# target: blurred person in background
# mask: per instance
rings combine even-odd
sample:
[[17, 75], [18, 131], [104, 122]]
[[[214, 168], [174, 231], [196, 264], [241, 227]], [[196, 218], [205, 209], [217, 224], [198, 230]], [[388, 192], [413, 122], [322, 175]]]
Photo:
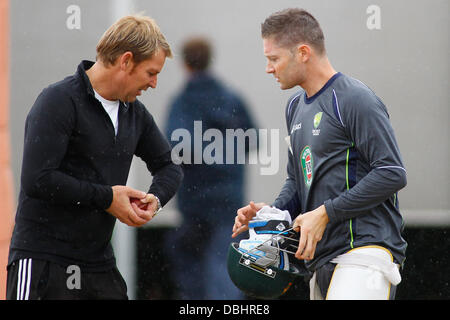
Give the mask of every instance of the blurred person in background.
[[[170, 141], [174, 130], [181, 129], [189, 131], [192, 145], [190, 150], [195, 151], [194, 142], [194, 121], [204, 132], [209, 129], [219, 130], [224, 138], [223, 145], [223, 164], [194, 161], [195, 155], [180, 155], [184, 158], [182, 165], [185, 177], [177, 195], [177, 207], [183, 218], [181, 227], [169, 232], [166, 243], [171, 272], [180, 299], [240, 299], [244, 297], [230, 280], [226, 268], [226, 257], [229, 244], [231, 240], [229, 232], [233, 225], [232, 218], [237, 210], [244, 203], [245, 185], [245, 165], [238, 163], [237, 158], [245, 155], [239, 154], [239, 149], [233, 146], [234, 156], [233, 163], [226, 163], [226, 145], [235, 141], [225, 141], [226, 129], [241, 129], [245, 131], [256, 127], [242, 98], [223, 85], [209, 70], [212, 54], [211, 46], [207, 39], [194, 37], [184, 43], [182, 53], [185, 69], [188, 75], [188, 80], [184, 88], [175, 98], [170, 108], [167, 123], [166, 134]], [[250, 142], [246, 140], [245, 153], [247, 154], [252, 147]], [[206, 144], [203, 140], [202, 155]], [[172, 141], [173, 146], [178, 142]]]

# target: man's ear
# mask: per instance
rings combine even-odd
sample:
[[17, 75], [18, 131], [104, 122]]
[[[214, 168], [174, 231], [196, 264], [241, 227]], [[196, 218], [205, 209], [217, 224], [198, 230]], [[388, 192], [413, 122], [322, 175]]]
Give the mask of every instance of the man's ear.
[[120, 69], [123, 71], [131, 71], [133, 68], [134, 63], [133, 58], [133, 53], [129, 51], [126, 52], [119, 56], [118, 60]]
[[305, 63], [310, 59], [312, 52], [312, 50], [310, 46], [306, 44], [300, 44], [299, 46], [298, 44], [296, 51], [297, 49], [298, 56], [301, 62]]

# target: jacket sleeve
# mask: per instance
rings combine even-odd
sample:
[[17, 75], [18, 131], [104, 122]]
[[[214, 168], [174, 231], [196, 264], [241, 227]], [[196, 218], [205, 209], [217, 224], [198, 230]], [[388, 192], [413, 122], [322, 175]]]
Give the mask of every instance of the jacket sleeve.
[[294, 159], [290, 151], [288, 157], [289, 158], [288, 162], [287, 171], [287, 177], [278, 197], [275, 200], [272, 205], [273, 206], [281, 210], [288, 210], [290, 213], [293, 219], [299, 214], [301, 209], [300, 204], [299, 196], [297, 190], [296, 182], [294, 174]]
[[[272, 205], [281, 210], [288, 210], [290, 213], [293, 219], [300, 213], [301, 209], [301, 205], [295, 177], [295, 163], [291, 148], [289, 145], [288, 158], [287, 173], [287, 177], [283, 186], [278, 196]], [[289, 135], [292, 128], [291, 121], [293, 113], [296, 108], [301, 95], [303, 91], [298, 92], [289, 99], [285, 109], [286, 124], [288, 133]], [[286, 138], [290, 141], [290, 135]]]
[[403, 165], [400, 153], [386, 108], [379, 98], [372, 91], [361, 90], [345, 101], [340, 103], [339, 98], [335, 93], [336, 104], [340, 109], [342, 117], [341, 121], [346, 133], [353, 143], [361, 160], [369, 166], [369, 172], [353, 186], [336, 198], [325, 201], [325, 205], [330, 221], [334, 220], [341, 221], [355, 217], [380, 204], [406, 185], [406, 171]]
[[159, 129], [150, 113], [142, 105], [144, 112], [143, 119], [145, 123], [145, 129], [141, 135], [134, 155], [139, 157], [145, 162], [148, 169], [152, 175], [153, 179], [148, 192], [156, 195], [160, 200], [162, 206], [164, 206], [175, 194], [181, 184], [183, 177], [183, 173], [181, 167], [173, 163], [171, 156], [171, 148], [167, 139]]
[[24, 147], [21, 180], [22, 190], [30, 197], [46, 200], [56, 204], [69, 205], [84, 205], [97, 207], [107, 209], [112, 201], [112, 191], [111, 187], [77, 179], [59, 170], [61, 162], [65, 155], [76, 119], [71, 98], [55, 87], [50, 87], [43, 90], [36, 100], [27, 117], [25, 127]]

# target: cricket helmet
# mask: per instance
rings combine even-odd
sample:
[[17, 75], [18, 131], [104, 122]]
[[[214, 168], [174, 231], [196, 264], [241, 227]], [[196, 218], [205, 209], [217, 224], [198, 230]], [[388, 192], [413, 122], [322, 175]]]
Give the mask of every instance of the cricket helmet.
[[299, 240], [299, 234], [293, 231], [288, 222], [283, 220], [268, 220], [264, 221], [250, 221], [249, 226], [250, 238], [239, 243], [231, 243], [228, 251], [227, 264], [228, 273], [233, 283], [248, 296], [259, 299], [275, 299], [287, 292], [297, 277], [306, 275], [306, 271], [299, 263], [297, 266], [297, 260], [294, 256]]

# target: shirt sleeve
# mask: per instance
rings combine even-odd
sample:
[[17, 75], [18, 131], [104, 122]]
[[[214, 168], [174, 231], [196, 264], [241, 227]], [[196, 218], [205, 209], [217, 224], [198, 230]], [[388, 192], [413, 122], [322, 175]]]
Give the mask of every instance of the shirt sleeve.
[[22, 189], [28, 196], [48, 201], [55, 204], [70, 205], [84, 205], [97, 207], [107, 209], [112, 201], [112, 191], [111, 187], [77, 179], [59, 170], [61, 162], [65, 156], [75, 121], [75, 114], [70, 97], [55, 87], [50, 87], [43, 90], [36, 100], [26, 119], [24, 146], [21, 180]]
[[342, 116], [342, 124], [348, 137], [353, 143], [361, 160], [369, 166], [369, 172], [353, 186], [336, 198], [324, 202], [330, 221], [335, 220], [341, 221], [352, 218], [364, 213], [380, 204], [406, 185], [406, 171], [403, 165], [399, 149], [389, 117], [385, 106], [375, 94], [364, 90], [355, 94], [344, 102], [339, 104], [339, 96], [335, 95], [336, 102]]
[[297, 190], [296, 182], [294, 174], [294, 160], [291, 152], [289, 152], [288, 159], [287, 173], [287, 177], [278, 197], [275, 200], [272, 205], [273, 206], [281, 210], [288, 210], [292, 218], [295, 218], [300, 212], [300, 203], [299, 196]]
[[[287, 173], [287, 177], [283, 186], [278, 196], [272, 205], [273, 206], [282, 210], [288, 210], [290, 213], [292, 218], [294, 218], [300, 213], [301, 209], [301, 205], [295, 177], [295, 168], [294, 170], [295, 163], [294, 159], [290, 145], [289, 144], [288, 158]], [[285, 109], [286, 124], [288, 133], [290, 133], [291, 129], [291, 119], [294, 111], [297, 106], [298, 102], [303, 91], [300, 91], [291, 97], [288, 102]], [[290, 135], [286, 139], [290, 140]]]

